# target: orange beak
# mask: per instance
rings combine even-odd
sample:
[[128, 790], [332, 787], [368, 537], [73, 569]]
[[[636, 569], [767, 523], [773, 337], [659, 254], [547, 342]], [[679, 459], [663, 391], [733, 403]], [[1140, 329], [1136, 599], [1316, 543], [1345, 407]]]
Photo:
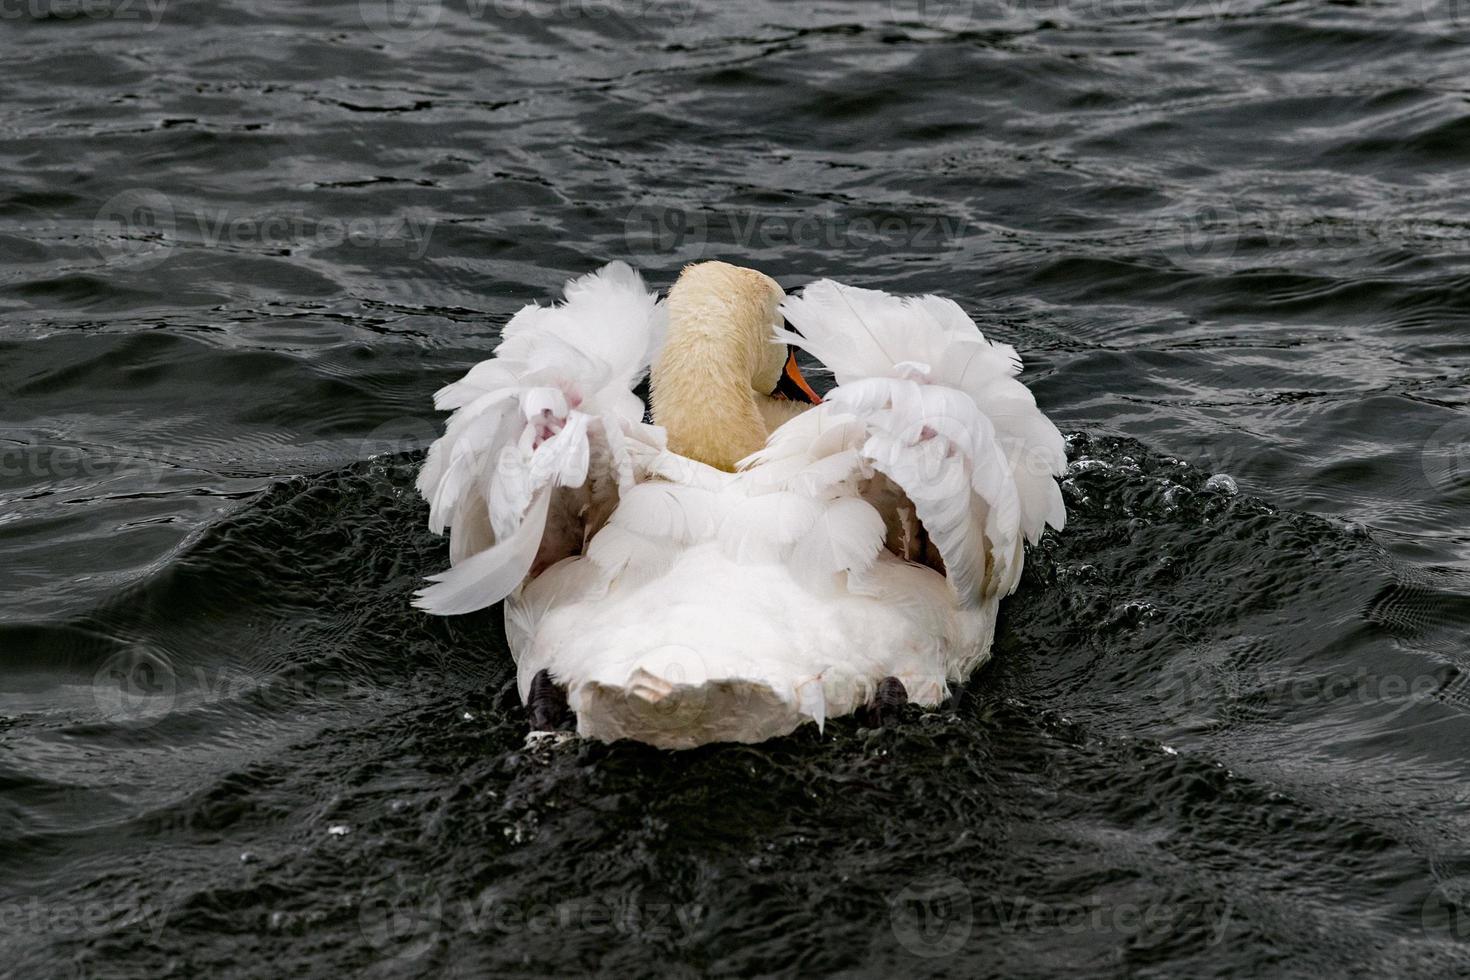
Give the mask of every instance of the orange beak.
[[806, 381], [800, 371], [796, 358], [794, 347], [788, 346], [788, 357], [781, 377], [772, 396], [795, 401], [802, 401], [813, 405], [820, 404], [821, 399]]

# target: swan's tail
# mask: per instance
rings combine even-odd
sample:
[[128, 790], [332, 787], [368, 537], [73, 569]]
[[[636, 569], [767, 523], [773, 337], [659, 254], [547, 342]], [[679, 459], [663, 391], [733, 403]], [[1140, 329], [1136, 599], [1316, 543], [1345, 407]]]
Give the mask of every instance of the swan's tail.
[[821, 683], [808, 685], [806, 705], [795, 683], [773, 675], [747, 658], [703, 653], [682, 645], [666, 645], [629, 658], [601, 662], [569, 686], [568, 703], [576, 715], [579, 735], [606, 741], [628, 738], [663, 748], [682, 749], [712, 742], [757, 742], [788, 733], [807, 720], [825, 721], [825, 711], [811, 703], [813, 690], [820, 701]]
[[[609, 663], [569, 685], [568, 703], [576, 718], [580, 736], [609, 742], [625, 738], [668, 749], [684, 749], [717, 742], [755, 743], [788, 734], [809, 721], [824, 727], [827, 718], [847, 714], [873, 697], [871, 676], [833, 676], [832, 672], [801, 677], [781, 672], [776, 664], [764, 664], [742, 657], [706, 655], [686, 647], [667, 646], [618, 663]], [[946, 691], [943, 677], [903, 677], [917, 703], [938, 704]]]

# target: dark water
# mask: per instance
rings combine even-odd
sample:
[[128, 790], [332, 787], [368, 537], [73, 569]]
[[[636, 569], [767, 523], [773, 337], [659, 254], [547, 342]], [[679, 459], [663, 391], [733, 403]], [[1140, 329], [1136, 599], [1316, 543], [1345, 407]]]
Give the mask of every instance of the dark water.
[[[794, 4], [656, 0], [458, 0], [392, 12], [382, 4], [18, 0], [0, 6], [0, 667], [0, 972], [20, 977], [643, 975], [1434, 977], [1470, 974], [1470, 528], [1470, 198], [1470, 10], [1456, 1], [1050, 0]], [[436, 430], [429, 394], [488, 353], [512, 311], [610, 258], [631, 258], [659, 285], [701, 254], [753, 264], [793, 287], [821, 274], [896, 291], [946, 293], [1024, 353], [1037, 399], [1072, 436], [1071, 527], [1033, 552], [1022, 592], [1006, 606], [994, 663], [946, 710], [873, 732], [846, 721], [765, 745], [672, 754], [577, 743], [528, 751], [497, 613], [437, 622], [406, 607], [419, 578], [446, 560], [410, 488], [415, 464]]]

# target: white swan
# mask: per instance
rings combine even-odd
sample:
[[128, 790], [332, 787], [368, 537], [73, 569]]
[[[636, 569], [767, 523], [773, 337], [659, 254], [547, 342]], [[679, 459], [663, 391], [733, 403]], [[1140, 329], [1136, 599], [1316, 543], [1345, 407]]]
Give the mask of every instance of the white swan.
[[[905, 700], [935, 706], [989, 656], [998, 604], [1019, 582], [1025, 544], [1065, 521], [1057, 479], [1065, 464], [1063, 439], [1016, 377], [1021, 363], [1013, 347], [987, 341], [956, 303], [931, 296], [903, 298], [820, 280], [790, 298], [765, 274], [717, 262], [687, 266], [663, 303], [621, 262], [570, 282], [561, 307], [526, 306], [509, 323], [494, 356], [436, 394], [436, 406], [455, 411], [419, 475], [436, 533], [450, 525], [450, 568], [417, 596], [416, 605], [432, 614], [460, 614], [504, 600], [507, 635], [534, 726], [552, 725], [563, 690], [581, 736], [682, 748], [715, 741], [755, 742], [858, 710]], [[838, 386], [816, 405], [787, 345], [803, 349], [833, 371]], [[651, 367], [652, 426], [633, 389]]]

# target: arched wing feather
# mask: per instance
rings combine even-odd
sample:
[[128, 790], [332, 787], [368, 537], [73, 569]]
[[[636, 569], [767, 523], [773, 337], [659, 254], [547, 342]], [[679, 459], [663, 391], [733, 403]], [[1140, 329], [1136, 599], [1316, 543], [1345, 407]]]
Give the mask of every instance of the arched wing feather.
[[[1021, 362], [1013, 347], [988, 341], [956, 303], [935, 297], [899, 297], [822, 280], [783, 303], [782, 312], [798, 332], [780, 331], [777, 338], [807, 350], [833, 371], [839, 384], [817, 407], [782, 426], [745, 465], [777, 491], [801, 487], [814, 495], [857, 480], [860, 492], [898, 535], [916, 518], [939, 553], [952, 588], [961, 602], [972, 604], [1013, 591], [1020, 578], [1024, 542], [1036, 543], [1045, 526], [1064, 527], [1065, 511], [1057, 481], [1066, 464], [1062, 435], [1037, 407], [1033, 395], [1017, 379]], [[875, 492], [874, 472], [888, 478], [903, 494]], [[912, 516], [894, 512], [900, 507], [912, 507]]]
[[566, 284], [564, 303], [553, 307], [525, 306], [507, 325], [494, 355], [436, 394], [436, 407], [453, 411], [444, 435], [431, 446], [417, 485], [430, 507], [430, 528], [439, 534], [449, 527], [451, 569], [430, 578], [434, 584], [418, 593], [414, 605], [433, 614], [452, 615], [486, 607], [503, 599], [536, 569], [581, 551], [586, 539], [611, 514], [619, 495], [633, 485], [640, 463], [663, 449], [662, 430], [643, 424], [644, 404], [632, 391], [644, 375], [664, 336], [665, 311], [634, 270], [619, 261]]

